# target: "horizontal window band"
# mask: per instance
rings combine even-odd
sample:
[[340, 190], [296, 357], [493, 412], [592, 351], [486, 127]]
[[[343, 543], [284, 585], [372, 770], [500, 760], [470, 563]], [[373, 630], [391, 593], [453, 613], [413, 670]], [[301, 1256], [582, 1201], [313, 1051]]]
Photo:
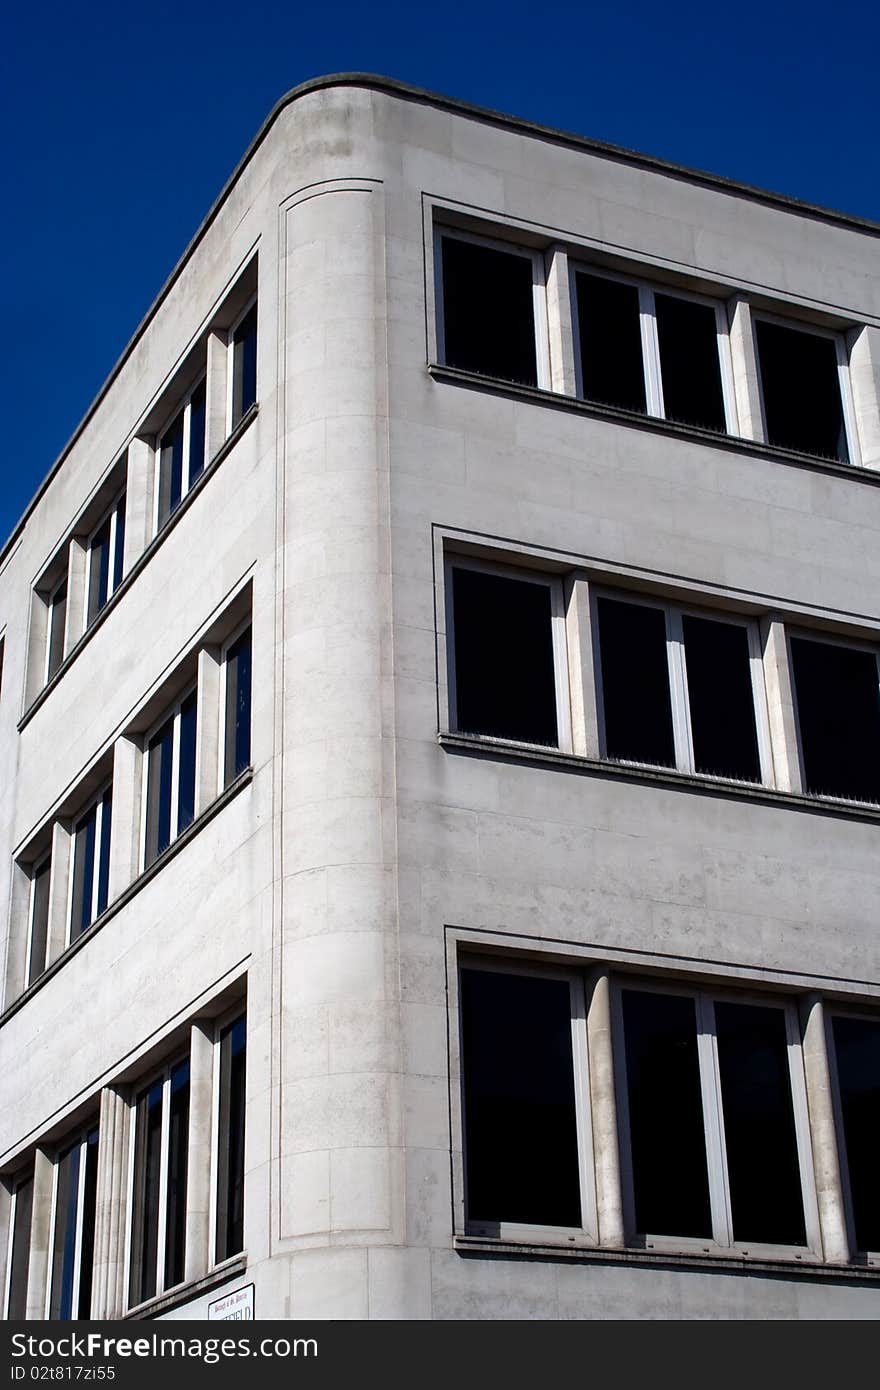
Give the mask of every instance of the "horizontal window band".
[[616, 1249], [550, 1242], [498, 1240], [457, 1234], [453, 1239], [453, 1249], [464, 1257], [486, 1256], [505, 1259], [529, 1259], [577, 1261], [581, 1263], [626, 1265], [696, 1271], [703, 1270], [734, 1275], [779, 1277], [877, 1286], [880, 1281], [880, 1268], [852, 1263], [845, 1265], [825, 1263], [793, 1257], [778, 1259], [732, 1255], [726, 1252], [702, 1254], [629, 1248]]
[[488, 376], [438, 363], [428, 363], [427, 371], [432, 378], [499, 395], [503, 395], [622, 424], [735, 452], [769, 459], [874, 485], [880, 485], [880, 470], [833, 460], [722, 432], [678, 423], [660, 417], [588, 401], [577, 397]]
[[42, 688], [25, 711], [17, 725], [17, 729], [20, 734], [44, 703], [52, 691], [130, 587], [195, 500], [213, 473], [240, 439], [259, 412], [259, 402], [252, 405], [196, 481], [188, 491], [115, 589], [105, 604], [86, 629], [50, 679]]
[[179, 853], [198, 833], [211, 820], [253, 780], [253, 766], [242, 772], [163, 852], [124, 889], [92, 923], [51, 962], [35, 981], [24, 990], [0, 1015], [1, 1029], [69, 960], [149, 882], [154, 878], [161, 868]]
[[505, 760], [556, 766], [586, 775], [615, 777], [638, 783], [651, 782], [704, 795], [738, 798], [754, 803], [785, 806], [823, 816], [840, 816], [872, 823], [880, 823], [880, 806], [844, 801], [826, 797], [784, 791], [761, 784], [745, 783], [667, 768], [643, 766], [589, 757], [552, 748], [521, 744], [485, 736], [440, 732], [437, 737], [441, 748], [484, 757], [496, 756]]

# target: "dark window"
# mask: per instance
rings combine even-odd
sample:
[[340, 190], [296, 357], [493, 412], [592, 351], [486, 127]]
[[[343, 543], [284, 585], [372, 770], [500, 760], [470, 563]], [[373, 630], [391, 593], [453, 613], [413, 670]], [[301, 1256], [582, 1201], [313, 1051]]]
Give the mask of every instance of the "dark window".
[[132, 1231], [131, 1240], [129, 1303], [134, 1305], [155, 1295], [157, 1288], [163, 1087], [163, 1082], [160, 1078], [138, 1096], [136, 1104]]
[[718, 346], [716, 310], [713, 306], [656, 292], [654, 296], [663, 396], [664, 417], [669, 420], [725, 432], [726, 422]]
[[87, 613], [87, 622], [91, 623], [104, 606], [121, 581], [122, 575], [125, 523], [125, 498], [123, 497], [92, 537], [89, 558], [89, 583]]
[[177, 834], [181, 833], [194, 820], [195, 808], [197, 733], [197, 696], [194, 690], [183, 702], [180, 709], [178, 801]]
[[244, 1249], [244, 1161], [246, 1078], [246, 1020], [243, 1016], [227, 1026], [221, 1033], [218, 1129], [218, 1164], [216, 1230], [216, 1261], [221, 1261]]
[[597, 601], [605, 753], [608, 758], [667, 766], [676, 766], [667, 652], [666, 618], [663, 609], [601, 597]]
[[880, 1252], [880, 1185], [878, 1181], [878, 1163], [880, 1159], [880, 1023], [865, 1019], [834, 1017], [833, 1029], [851, 1206], [857, 1247], [861, 1251]]
[[532, 257], [446, 236], [441, 237], [442, 255], [444, 359], [447, 365], [533, 386], [538, 385], [533, 292], [534, 271]]
[[49, 917], [49, 894], [51, 871], [51, 858], [47, 857], [33, 868], [32, 881], [31, 933], [28, 968], [28, 983], [32, 983], [43, 973], [47, 962], [48, 921]]
[[159, 487], [158, 526], [161, 527], [180, 503], [183, 493], [184, 412], [182, 409], [159, 440]]
[[84, 931], [108, 906], [111, 825], [112, 821], [112, 793], [110, 787], [76, 824], [74, 835], [74, 870], [71, 925], [71, 941]]
[[461, 732], [490, 735], [529, 743], [559, 746], [552, 626], [552, 595], [548, 584], [456, 567], [452, 569], [456, 727]]
[[785, 1017], [783, 1009], [716, 1001], [714, 1011], [734, 1241], [795, 1245], [806, 1244], [803, 1204], [788, 1062]]
[[566, 981], [466, 968], [461, 976], [463, 1089], [464, 1093], [466, 1204], [468, 1221], [491, 1224], [519, 1223], [580, 1228], [582, 1224], [572, 1046], [570, 986]]
[[186, 1209], [190, 1083], [189, 1062], [183, 1062], [171, 1071], [170, 1085], [165, 1247], [165, 1264], [164, 1287], [169, 1288], [183, 1281], [185, 1272]]
[[251, 762], [251, 695], [252, 631], [249, 627], [228, 649], [226, 661], [226, 676], [224, 784], [229, 785]]
[[755, 325], [767, 434], [770, 443], [815, 455], [847, 462], [849, 458], [840, 388], [837, 352], [834, 340], [829, 337], [757, 319]]
[[71, 1319], [74, 1308], [74, 1279], [78, 1225], [79, 1190], [81, 1147], [77, 1142], [58, 1159], [56, 1176], [55, 1219], [52, 1258], [50, 1313], [52, 1319]]
[[14, 1192], [14, 1203], [12, 1241], [8, 1277], [9, 1285], [7, 1315], [8, 1321], [20, 1321], [25, 1319], [27, 1311], [27, 1288], [29, 1267], [30, 1239], [33, 1196], [33, 1172], [17, 1183]]
[[751, 678], [748, 632], [743, 625], [684, 614], [682, 620], [695, 771], [755, 782], [762, 780]]
[[93, 1274], [96, 1218], [98, 1153], [98, 1131], [96, 1127], [87, 1136], [85, 1147], [85, 1176], [81, 1214], [80, 1261], [80, 1274], [78, 1300], [78, 1316], [82, 1319], [90, 1317]]
[[257, 398], [257, 308], [256, 303], [248, 312], [234, 331], [233, 342], [232, 427], [235, 428]]
[[55, 590], [50, 600], [49, 611], [48, 654], [47, 679], [51, 679], [64, 660], [67, 600], [67, 580], [65, 579]]
[[640, 321], [640, 298], [637, 286], [582, 272], [575, 277], [583, 396], [588, 400], [644, 413], [647, 409]]
[[145, 868], [153, 863], [194, 819], [195, 809], [197, 739], [197, 694], [194, 690], [183, 701], [175, 714], [168, 718], [148, 742]]
[[204, 380], [193, 392], [189, 406], [188, 487], [191, 487], [203, 471], [205, 466], [206, 418], [206, 386]]
[[876, 656], [871, 652], [801, 637], [791, 637], [790, 646], [805, 787], [808, 792], [871, 802], [880, 801], [880, 688]]
[[711, 1239], [712, 1229], [697, 1040], [696, 1005], [694, 998], [643, 991], [622, 990], [631, 1161], [636, 1232]]

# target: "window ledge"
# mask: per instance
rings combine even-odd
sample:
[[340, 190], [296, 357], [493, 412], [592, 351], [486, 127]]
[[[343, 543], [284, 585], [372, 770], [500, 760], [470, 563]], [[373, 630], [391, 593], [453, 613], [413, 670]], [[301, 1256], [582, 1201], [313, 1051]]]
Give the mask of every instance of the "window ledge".
[[231, 801], [253, 780], [253, 766], [242, 772], [169, 846], [147, 869], [143, 870], [93, 922], [49, 964], [42, 974], [0, 1013], [0, 1029], [39, 992], [78, 951], [139, 892]]
[[42, 688], [20, 718], [17, 727], [19, 734], [25, 728], [106, 619], [193, 503], [214, 472], [239, 441], [259, 412], [259, 402], [254, 402], [193, 485], [123, 578], [107, 602], [85, 630], [52, 677]]
[[176, 1286], [167, 1292], [145, 1301], [122, 1314], [122, 1321], [146, 1320], [173, 1309], [245, 1272], [248, 1262], [246, 1253], [241, 1253], [213, 1268], [206, 1275]]
[[880, 1285], [880, 1268], [852, 1264], [842, 1265], [822, 1263], [814, 1259], [753, 1257], [721, 1253], [704, 1254], [651, 1251], [630, 1248], [616, 1249], [491, 1239], [456, 1234], [453, 1239], [453, 1248], [462, 1255], [491, 1255], [509, 1257], [575, 1260], [583, 1263], [629, 1265], [697, 1270], [701, 1269], [732, 1274], [750, 1274], [783, 1275], [787, 1278], [841, 1281]]
[[545, 389], [483, 375], [472, 371], [429, 362], [427, 369], [432, 378], [515, 398], [530, 400], [548, 406], [583, 414], [589, 417], [609, 420], [672, 437], [688, 439], [738, 453], [754, 455], [875, 485], [880, 485], [880, 471], [858, 465], [825, 458], [738, 436], [674, 422], [639, 412], [592, 402]]
[[784, 791], [767, 786], [689, 773], [670, 768], [658, 768], [622, 763], [565, 752], [555, 749], [484, 736], [440, 732], [437, 740], [443, 749], [485, 756], [495, 756], [510, 760], [563, 767], [583, 774], [619, 778], [632, 782], [649, 782], [709, 795], [738, 798], [754, 803], [786, 806], [816, 814], [838, 816], [880, 824], [880, 805]]

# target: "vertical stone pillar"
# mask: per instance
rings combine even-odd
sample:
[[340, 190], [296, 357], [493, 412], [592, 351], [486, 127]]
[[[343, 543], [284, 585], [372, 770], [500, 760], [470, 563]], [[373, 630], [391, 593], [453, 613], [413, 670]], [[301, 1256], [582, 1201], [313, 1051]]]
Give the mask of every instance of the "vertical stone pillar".
[[125, 1307], [124, 1275], [125, 1263], [125, 1242], [129, 1160], [129, 1105], [115, 1087], [107, 1087], [101, 1092], [99, 1126], [95, 1245], [91, 1313], [92, 1319], [110, 1319], [120, 1317]]
[[578, 755], [596, 758], [600, 756], [600, 747], [591, 617], [590, 588], [587, 579], [576, 577], [565, 582], [566, 637], [568, 656], [572, 734], [572, 751]]
[[75, 536], [71, 541], [68, 554], [68, 580], [64, 651], [66, 657], [75, 646], [84, 633], [86, 625], [86, 584], [88, 561], [87, 538]]
[[821, 995], [809, 994], [802, 1002], [800, 1008], [803, 1043], [803, 1055], [813, 1159], [821, 1235], [824, 1259], [836, 1263], [846, 1263], [850, 1257], [849, 1242], [838, 1151], [827, 1044], [825, 1013]]
[[196, 815], [201, 814], [215, 799], [221, 784], [220, 774], [221, 656], [219, 647], [206, 647], [200, 650], [198, 657], [196, 792]]
[[765, 685], [767, 697], [769, 726], [776, 787], [781, 790], [801, 793], [803, 789], [790, 663], [784, 623], [779, 615], [769, 615], [760, 623]]
[[759, 369], [753, 321], [749, 301], [743, 296], [735, 295], [729, 303], [730, 343], [736, 405], [741, 437], [761, 442], [765, 441], [766, 437], [761, 400]]
[[7, 1301], [7, 1282], [9, 1278], [9, 1258], [13, 1196], [13, 1188], [10, 1180], [3, 1178], [0, 1182], [0, 1317], [6, 1317]]
[[857, 426], [862, 464], [867, 467], [880, 468], [880, 328], [864, 325], [848, 334], [851, 391]]
[[48, 637], [49, 609], [45, 596], [35, 589], [31, 595], [25, 699], [25, 708], [29, 708], [45, 684], [46, 652]]
[[52, 828], [52, 841], [47, 938], [48, 942], [47, 963], [50, 963], [60, 955], [67, 945], [69, 932], [70, 900], [70, 885], [74, 839], [72, 832], [61, 821], [56, 821]]
[[123, 574], [127, 574], [153, 538], [155, 493], [155, 450], [151, 441], [137, 437], [129, 444], [125, 512], [125, 535], [123, 561]]
[[623, 1247], [625, 1240], [612, 1036], [610, 973], [606, 967], [600, 967], [593, 976], [592, 990], [588, 1005], [587, 1024], [594, 1155], [596, 1180], [599, 1244], [608, 1247]]
[[208, 334], [206, 353], [206, 462], [210, 462], [218, 452], [227, 437], [227, 372], [228, 352], [227, 337], [224, 331], [213, 329]]
[[44, 1320], [49, 1271], [49, 1255], [52, 1235], [51, 1224], [54, 1181], [54, 1165], [50, 1157], [43, 1149], [38, 1147], [35, 1154], [34, 1180], [27, 1293], [26, 1318], [30, 1320]]
[[[28, 981], [28, 947], [32, 892], [32, 865], [25, 866], [13, 861], [12, 868], [12, 886], [8, 944], [6, 956], [6, 970], [4, 1003], [8, 1004], [26, 988]], [[6, 1247], [0, 1241], [0, 1265]]]
[[213, 1100], [214, 1027], [212, 1021], [198, 1021], [191, 1028], [190, 1071], [190, 1104], [188, 1150], [185, 1252], [185, 1276], [188, 1281], [204, 1276], [211, 1264], [210, 1239], [211, 1213], [211, 1168]]
[[546, 254], [546, 295], [550, 360], [550, 390], [573, 397], [577, 394], [575, 358], [568, 256], [563, 247], [553, 246]]
[[140, 871], [140, 858], [143, 770], [143, 753], [138, 739], [121, 736], [115, 741], [113, 757], [113, 800], [108, 901], [113, 902], [134, 880]]

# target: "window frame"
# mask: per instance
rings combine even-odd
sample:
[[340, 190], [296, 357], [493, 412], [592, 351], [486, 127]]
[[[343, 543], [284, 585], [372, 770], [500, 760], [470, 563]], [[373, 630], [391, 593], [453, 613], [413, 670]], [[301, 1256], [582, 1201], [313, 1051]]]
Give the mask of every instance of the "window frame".
[[[225, 435], [227, 439], [238, 426], [241, 420], [233, 422], [235, 381], [235, 334], [252, 309], [258, 304], [259, 292], [257, 288], [248, 299], [227, 330], [226, 359], [226, 382], [224, 415], [225, 419]], [[259, 344], [259, 311], [256, 337], [257, 349]], [[255, 391], [254, 405], [259, 398], [258, 391]], [[243, 409], [241, 417], [242, 420], [249, 411]]]
[[[245, 1103], [247, 1107], [247, 1061], [249, 1049], [247, 1001], [240, 999], [214, 1021], [214, 1033], [212, 1045], [211, 1149], [210, 1160], [209, 1264], [209, 1269], [214, 1268], [237, 1256], [246, 1253], [247, 1242], [243, 1238], [242, 1251], [217, 1259], [218, 1216], [220, 1165], [220, 1131], [221, 1048], [224, 1032], [242, 1018], [245, 1024]], [[245, 1119], [245, 1145], [247, 1141], [248, 1125]]]
[[[99, 789], [88, 800], [72, 819], [67, 890], [66, 929], [65, 949], [87, 931], [107, 909], [106, 906], [99, 914], [97, 907], [100, 891], [100, 864], [103, 833], [104, 803], [107, 792], [111, 793], [111, 842], [110, 851], [112, 855], [112, 804], [113, 782], [112, 775], [103, 781]], [[95, 833], [90, 920], [87, 925], [74, 935], [73, 930], [74, 893], [76, 871], [76, 840], [79, 827], [94, 807], [96, 812], [95, 823]], [[108, 880], [108, 906], [110, 901]]]
[[[63, 665], [67, 654], [66, 648], [69, 623], [70, 592], [69, 587], [69, 547], [65, 547], [67, 559], [63, 572], [46, 596], [45, 600], [47, 611], [45, 649], [43, 665], [43, 687], [47, 686]], [[55, 612], [61, 589], [65, 589], [64, 602], [64, 615], [61, 636], [61, 656], [57, 665], [52, 670], [52, 655]]]
[[[143, 747], [141, 801], [142, 808], [139, 853], [139, 864], [141, 873], [161, 860], [183, 832], [179, 826], [180, 727], [182, 706], [194, 694], [196, 699], [196, 794], [198, 789], [199, 732], [198, 680], [196, 676], [183, 689], [173, 702], [154, 723], [144, 736]], [[148, 865], [147, 860], [147, 845], [149, 830], [149, 806], [148, 799], [151, 741], [169, 721], [173, 721], [172, 741], [170, 835], [168, 844]], [[198, 811], [194, 805], [194, 814], [190, 826], [197, 819]]]
[[[53, 1158], [52, 1194], [50, 1210], [49, 1241], [47, 1253], [46, 1284], [44, 1307], [44, 1317], [50, 1321], [55, 1253], [55, 1235], [61, 1160], [74, 1148], [80, 1148], [79, 1166], [77, 1182], [76, 1227], [73, 1279], [72, 1306], [78, 1310], [82, 1270], [81, 1266], [84, 1204], [87, 1170], [87, 1156], [89, 1137], [94, 1132], [100, 1134], [97, 1116], [93, 1122], [80, 1129], [71, 1140], [58, 1146]], [[72, 1313], [71, 1320], [79, 1320], [78, 1311]]]
[[[5, 1273], [2, 1309], [3, 1320], [8, 1320], [12, 1293], [13, 1258], [14, 1251], [17, 1210], [20, 1190], [29, 1182], [32, 1184], [30, 1224], [29, 1228], [28, 1255], [25, 1273], [27, 1281], [30, 1270], [30, 1240], [33, 1229], [33, 1185], [35, 1181], [34, 1166], [32, 1162], [12, 1177], [10, 1184], [9, 1220], [5, 1256]], [[25, 1289], [25, 1300], [27, 1297], [27, 1289]]]
[[[441, 222], [434, 222], [432, 246], [435, 313], [435, 344], [438, 364], [446, 366], [445, 323], [443, 276], [442, 237], [447, 237], [489, 249], [517, 255], [529, 260], [532, 265], [532, 293], [537, 389], [548, 391], [552, 390], [548, 316], [546, 296], [546, 272], [544, 251], [527, 247], [520, 243], [488, 234], [467, 231]], [[529, 389], [528, 384], [513, 382], [509, 384]], [[474, 372], [478, 377], [486, 374]]]
[[855, 1007], [851, 1007], [827, 1001], [825, 1007], [825, 1040], [831, 1084], [831, 1099], [847, 1236], [851, 1257], [873, 1268], [880, 1266], [880, 1250], [863, 1250], [858, 1247], [856, 1236], [855, 1212], [850, 1177], [837, 1053], [833, 1024], [835, 1018], [850, 1019], [867, 1022], [880, 1027], [880, 1014]]
[[[127, 488], [123, 486], [92, 530], [88, 537], [85, 581], [83, 599], [83, 632], [88, 631], [108, 603], [125, 577], [122, 571], [123, 557], [120, 563], [120, 577], [118, 583], [114, 582], [117, 548], [119, 541], [119, 513], [125, 506]], [[92, 572], [94, 557], [94, 541], [109, 518], [110, 530], [107, 597], [93, 615], [89, 615]], [[124, 515], [123, 517], [123, 538], [124, 536]]]
[[[692, 985], [682, 981], [615, 972], [611, 980], [612, 1051], [617, 1109], [621, 1181], [626, 1247], [667, 1252], [706, 1252], [762, 1258], [822, 1261], [823, 1255], [803, 1058], [803, 1047], [796, 1000], [747, 989]], [[712, 1238], [636, 1233], [635, 1202], [622, 997], [624, 990], [694, 998], [704, 1135], [712, 1227]], [[724, 1128], [724, 1114], [714, 1013], [715, 1001], [782, 1009], [785, 1021], [788, 1070], [806, 1240], [803, 1246], [740, 1241], [734, 1240]]]
[[250, 761], [249, 765], [253, 765], [253, 695], [254, 691], [253, 670], [253, 615], [250, 611], [223, 642], [221, 648], [219, 698], [219, 737], [217, 779], [217, 785], [221, 792], [231, 785], [244, 770], [226, 780], [226, 746], [228, 715], [227, 701], [228, 659], [230, 650], [250, 627], [252, 636], [251, 641], [250, 740]]
[[[590, 1079], [585, 971], [573, 966], [459, 952], [456, 969], [458, 1076], [457, 1092], [461, 1139], [460, 1162], [461, 1198], [464, 1234], [522, 1243], [564, 1242], [567, 1246], [594, 1247], [598, 1244], [598, 1206], [593, 1149], [592, 1103]], [[571, 1010], [572, 1065], [582, 1224], [580, 1228], [507, 1222], [487, 1223], [469, 1219], [467, 1211], [467, 1135], [465, 1081], [465, 1050], [461, 1004], [463, 971], [467, 969], [561, 981], [568, 984]]]
[[[637, 411], [626, 411], [634, 416], [662, 419], [674, 427], [699, 429], [721, 436], [740, 437], [727, 306], [724, 300], [689, 290], [606, 269], [588, 262], [571, 258], [569, 262], [569, 290], [577, 399], [591, 403], [584, 390], [576, 275], [584, 273], [635, 288], [638, 292], [641, 347], [646, 406], [644, 417]], [[667, 418], [664, 407], [661, 363], [655, 299], [657, 293], [714, 309], [716, 324], [716, 341], [725, 420], [725, 431], [715, 431], [706, 426], [690, 425]], [[625, 411], [626, 407], [608, 407]]]
[[[762, 321], [775, 326], [831, 340], [835, 346], [837, 362], [837, 379], [841, 405], [841, 411], [848, 456], [847, 460], [833, 459], [824, 461], [856, 467], [863, 467], [858, 428], [858, 424], [850, 377], [849, 352], [844, 331], [830, 329], [779, 313], [751, 307], [752, 324]], [[775, 448], [789, 447], [770, 443], [768, 431], [764, 387], [757, 336], [755, 330], [754, 346], [757, 386], [761, 415], [761, 428], [764, 442]], [[824, 455], [807, 453], [808, 457], [823, 460]], [[794, 449], [795, 454], [804, 452]]]
[[[601, 758], [621, 766], [642, 769], [649, 768], [682, 773], [712, 782], [729, 783], [745, 787], [776, 787], [770, 731], [769, 709], [758, 620], [746, 615], [677, 602], [662, 597], [607, 585], [589, 583], [590, 628], [596, 701], [596, 719]], [[658, 609], [664, 613], [666, 636], [666, 652], [675, 757], [675, 767], [629, 759], [610, 758], [607, 752], [598, 603], [601, 598]], [[696, 770], [695, 763], [683, 628], [683, 617], [694, 617], [745, 628], [749, 647], [749, 668], [761, 780], [756, 782]]]
[[[127, 1311], [160, 1297], [171, 1289], [182, 1287], [186, 1282], [186, 1277], [175, 1285], [165, 1286], [167, 1225], [168, 1171], [171, 1121], [170, 1110], [172, 1072], [185, 1063], [190, 1069], [189, 1084], [191, 1088], [191, 1055], [188, 1049], [184, 1051], [176, 1051], [166, 1063], [148, 1073], [146, 1078], [132, 1085], [128, 1104], [129, 1124], [126, 1194], [125, 1253], [123, 1276], [124, 1306]], [[158, 1081], [162, 1086], [162, 1110], [159, 1159], [158, 1225], [156, 1239], [156, 1288], [154, 1293], [136, 1303], [131, 1302], [131, 1263], [135, 1213], [135, 1171], [137, 1131], [137, 1107], [139, 1098], [150, 1091]], [[189, 1106], [191, 1111], [193, 1094], [190, 1090]], [[190, 1174], [187, 1170], [187, 1191], [189, 1186]]]
[[[208, 464], [207, 452], [208, 444], [206, 427], [204, 447], [205, 451], [202, 467], [197, 478], [190, 484], [190, 464], [191, 414], [192, 400], [201, 387], [205, 387], [206, 399], [206, 426], [207, 422], [207, 368], [204, 367], [190, 385], [155, 434], [154, 456], [155, 460], [153, 491], [153, 536], [157, 535], [163, 530], [195, 484], [207, 470]], [[181, 413], [183, 416], [182, 437], [181, 493], [179, 501], [164, 518], [160, 518], [162, 475], [161, 457], [162, 453], [162, 440]]]
[[446, 683], [447, 697], [446, 720], [448, 733], [458, 735], [457, 700], [457, 679], [455, 649], [455, 623], [452, 569], [463, 568], [494, 576], [540, 584], [551, 590], [551, 634], [553, 654], [557, 728], [557, 745], [544, 745], [487, 734], [477, 735], [482, 740], [533, 750], [572, 752], [572, 723], [570, 701], [570, 667], [566, 626], [566, 611], [563, 576], [536, 569], [491, 561], [447, 551], [444, 557], [444, 599], [446, 638]]
[[880, 703], [880, 644], [861, 638], [844, 637], [813, 628], [806, 628], [800, 625], [785, 623], [785, 645], [790, 681], [791, 699], [794, 718], [798, 768], [803, 795], [818, 801], [827, 801], [837, 804], [875, 807], [880, 805], [880, 788], [876, 802], [847, 797], [842, 797], [824, 792], [819, 793], [808, 790], [796, 681], [791, 646], [791, 638], [799, 638], [819, 644], [841, 647], [870, 654], [874, 657], [878, 691], [878, 703]]
[[[52, 851], [51, 847], [28, 866], [29, 885], [28, 890], [28, 927], [25, 945], [25, 958], [27, 982], [27, 988], [42, 976], [49, 963], [51, 912], [51, 895]], [[36, 903], [36, 888], [38, 872], [47, 864], [50, 877], [48, 891], [50, 896], [44, 957], [42, 968], [37, 974], [31, 974], [31, 959], [34, 925], [34, 911]]]

